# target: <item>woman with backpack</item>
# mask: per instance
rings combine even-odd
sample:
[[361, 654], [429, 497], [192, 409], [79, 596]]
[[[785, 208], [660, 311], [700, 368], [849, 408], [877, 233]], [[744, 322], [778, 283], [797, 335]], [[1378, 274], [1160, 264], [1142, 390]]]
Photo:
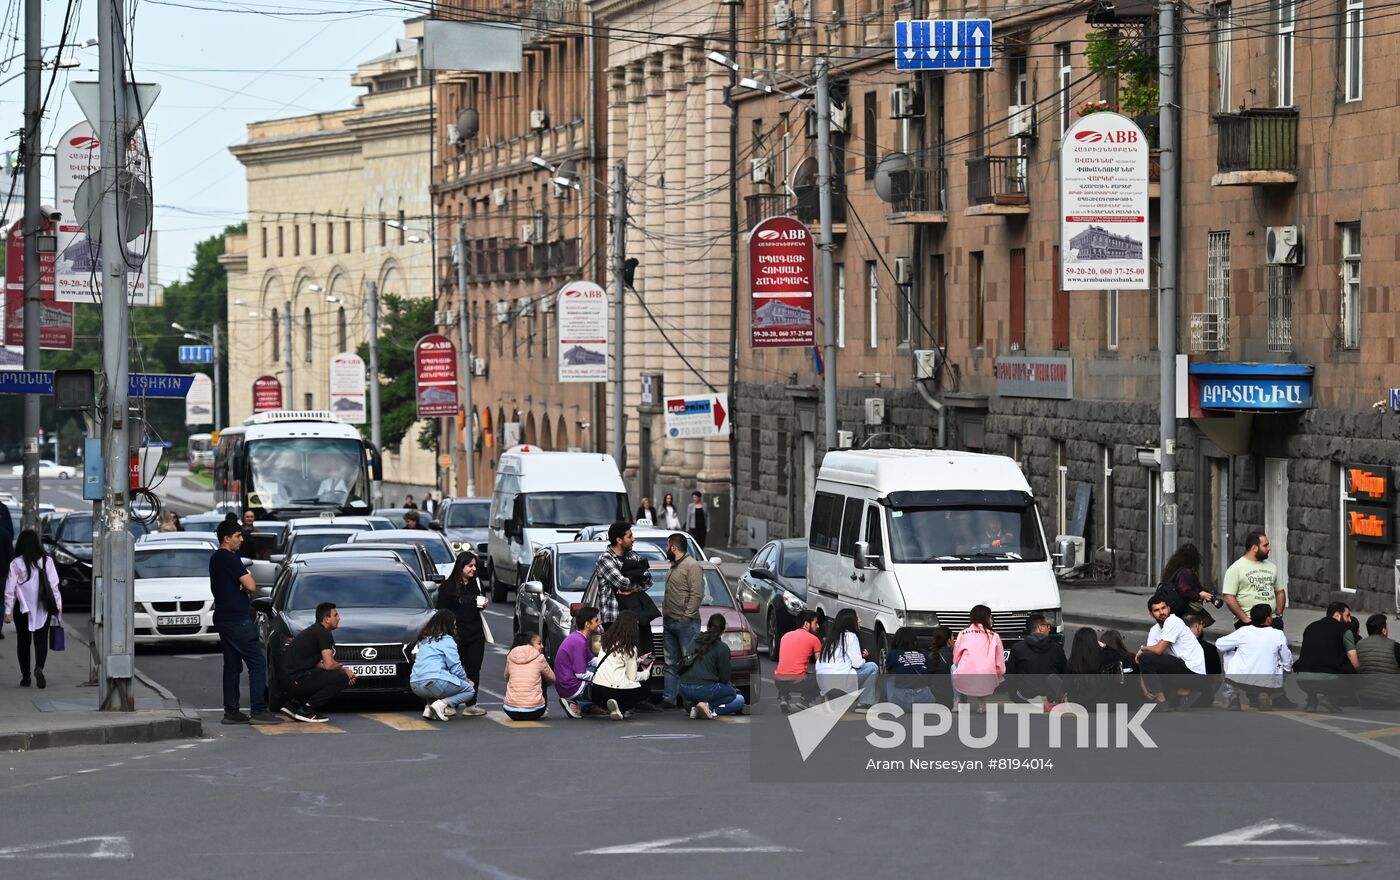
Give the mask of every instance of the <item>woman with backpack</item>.
[[954, 646], [954, 671], [952, 677], [955, 690], [968, 699], [974, 713], [983, 713], [985, 699], [993, 694], [1004, 678], [1006, 667], [1002, 640], [993, 627], [991, 611], [987, 605], [978, 604], [971, 609], [969, 626], [958, 634]]
[[1180, 616], [1191, 610], [1203, 616], [1203, 625], [1208, 628], [1215, 621], [1204, 609], [1204, 602], [1215, 602], [1215, 596], [1203, 587], [1199, 575], [1202, 559], [1200, 552], [1193, 543], [1187, 542], [1180, 547], [1164, 565], [1157, 591], [1167, 603], [1172, 613]]
[[722, 640], [726, 625], [724, 614], [715, 613], [708, 619], [706, 629], [698, 636], [694, 644], [693, 653], [685, 662], [680, 680], [679, 697], [692, 704], [689, 715], [693, 719], [712, 719], [720, 715], [741, 714], [745, 704], [744, 698], [731, 683], [731, 662], [730, 649]]
[[48, 652], [51, 624], [61, 625], [62, 599], [59, 587], [59, 579], [52, 559], [48, 557], [36, 532], [26, 528], [15, 541], [15, 555], [9, 566], [4, 593], [4, 623], [15, 622], [18, 640], [17, 657], [21, 672], [21, 688], [31, 685], [31, 644], [33, 649], [33, 678], [41, 690], [46, 687], [44, 667]]

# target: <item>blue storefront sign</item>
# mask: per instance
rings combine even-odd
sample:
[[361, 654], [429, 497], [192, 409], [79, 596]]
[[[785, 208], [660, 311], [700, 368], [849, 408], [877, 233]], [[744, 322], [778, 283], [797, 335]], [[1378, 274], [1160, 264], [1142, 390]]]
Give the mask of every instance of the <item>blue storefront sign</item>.
[[1192, 396], [1199, 409], [1204, 411], [1285, 412], [1306, 410], [1312, 408], [1312, 385], [1314, 368], [1310, 365], [1287, 364], [1220, 363], [1192, 363], [1189, 368]]

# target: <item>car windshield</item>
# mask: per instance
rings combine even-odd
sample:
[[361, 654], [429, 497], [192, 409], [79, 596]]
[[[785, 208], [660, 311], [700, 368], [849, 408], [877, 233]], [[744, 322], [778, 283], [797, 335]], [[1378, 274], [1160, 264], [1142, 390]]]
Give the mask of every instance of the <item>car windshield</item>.
[[304, 574], [294, 582], [287, 604], [287, 610], [294, 611], [314, 610], [321, 602], [333, 602], [340, 608], [395, 608], [426, 611], [430, 607], [426, 595], [418, 581], [407, 572], [374, 571], [368, 573], [330, 572], [313, 572]]
[[[435, 565], [443, 565], [452, 564], [455, 560], [451, 547], [445, 539], [433, 532], [422, 532], [412, 538], [397, 536], [379, 538], [367, 537], [360, 538], [356, 543], [384, 543], [388, 542], [399, 543], [411, 542], [423, 547]], [[417, 568], [416, 564], [412, 567]]]
[[525, 528], [578, 528], [602, 522], [626, 521], [630, 520], [626, 495], [621, 493], [589, 492], [543, 492], [525, 494]]
[[783, 548], [782, 555], [780, 575], [785, 578], [807, 578], [807, 561], [808, 549], [805, 544], [795, 544]]
[[212, 549], [181, 549], [138, 551], [135, 555], [135, 579], [172, 578], [207, 578], [209, 574], [209, 564]]
[[367, 470], [363, 448], [360, 442], [350, 438], [301, 437], [251, 441], [246, 444], [251, 481], [248, 491], [250, 505], [268, 510], [290, 507], [368, 507]]
[[893, 508], [888, 511], [892, 561], [899, 563], [916, 563], [978, 559], [997, 559], [1005, 561], [1044, 561], [1046, 557], [1035, 506], [1028, 504], [1020, 507], [917, 507]]
[[331, 532], [329, 533], [301, 533], [293, 535], [288, 551], [289, 555], [319, 552], [329, 545], [346, 542], [349, 532]]
[[446, 520], [443, 524], [445, 528], [486, 528], [488, 524], [489, 504], [483, 503], [461, 503], [452, 505], [447, 509]]
[[[731, 596], [721, 573], [714, 569], [704, 569], [705, 592], [702, 601], [702, 605], [726, 608], [734, 607]], [[652, 569], [653, 584], [647, 592], [658, 605], [663, 604], [665, 592], [665, 572]]]
[[223, 521], [223, 517], [217, 518], [204, 519], [186, 518], [181, 521], [181, 525], [185, 531], [192, 532], [214, 533], [219, 523]]
[[[94, 537], [93, 517], [89, 514], [68, 516], [63, 521], [62, 528], [57, 540], [63, 543], [93, 543]], [[146, 527], [139, 521], [133, 519], [128, 521], [128, 531], [137, 538], [146, 533]]]

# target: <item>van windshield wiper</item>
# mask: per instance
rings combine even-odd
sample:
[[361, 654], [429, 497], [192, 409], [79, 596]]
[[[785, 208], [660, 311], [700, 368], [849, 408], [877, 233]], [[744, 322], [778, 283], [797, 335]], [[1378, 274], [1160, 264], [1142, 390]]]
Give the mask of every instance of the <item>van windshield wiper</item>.
[[960, 554], [954, 558], [961, 559], [997, 559], [1001, 560], [1008, 559], [1021, 560], [1022, 558], [1020, 554], [1013, 551], [979, 551], [974, 553]]

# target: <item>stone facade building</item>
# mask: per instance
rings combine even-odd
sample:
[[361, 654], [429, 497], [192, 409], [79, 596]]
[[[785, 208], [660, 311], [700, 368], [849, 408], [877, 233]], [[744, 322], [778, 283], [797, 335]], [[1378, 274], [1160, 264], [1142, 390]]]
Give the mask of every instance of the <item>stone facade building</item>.
[[[252, 382], [262, 375], [275, 375], [282, 384], [284, 406], [300, 409], [329, 409], [329, 370], [333, 355], [354, 350], [368, 338], [367, 283], [376, 282], [381, 295], [432, 296], [434, 243], [429, 190], [433, 106], [419, 61], [421, 26], [412, 22], [392, 51], [359, 65], [351, 83], [366, 89], [353, 108], [249, 124], [247, 141], [230, 149], [246, 169], [248, 184], [248, 232], [228, 242], [229, 296], [229, 421], [238, 423], [252, 413]], [[418, 447], [419, 424], [410, 427], [399, 449], [385, 452], [386, 495], [396, 502], [395, 492], [440, 486], [433, 452]]]

